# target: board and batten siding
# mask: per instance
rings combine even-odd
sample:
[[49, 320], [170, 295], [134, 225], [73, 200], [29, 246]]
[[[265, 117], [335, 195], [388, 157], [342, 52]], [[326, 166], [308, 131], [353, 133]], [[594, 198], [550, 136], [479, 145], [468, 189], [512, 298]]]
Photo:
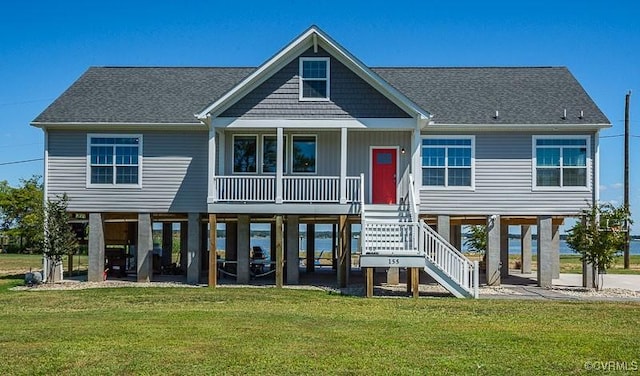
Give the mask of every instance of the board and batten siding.
[[[488, 133], [466, 133], [459, 136], [475, 135], [475, 190], [436, 189], [420, 188], [420, 213], [432, 215], [442, 214], [457, 215], [576, 215], [593, 201], [594, 177], [595, 134], [591, 133], [523, 133], [518, 132]], [[532, 149], [533, 135], [574, 136], [590, 136], [590, 154], [587, 162], [589, 174], [587, 178], [590, 190], [533, 190]], [[452, 135], [452, 133], [423, 133], [423, 136]]]
[[303, 53], [301, 57], [330, 57], [330, 101], [299, 101], [299, 58], [294, 59], [277, 72], [222, 113], [219, 117], [272, 118], [300, 118], [311, 119], [340, 118], [409, 118], [410, 116], [348, 68], [319, 47], [317, 54], [310, 49]]
[[[140, 212], [165, 213], [206, 212], [207, 187], [208, 135], [206, 131], [186, 131], [178, 132], [162, 131], [134, 132], [100, 132], [48, 130], [48, 170], [47, 183], [49, 199], [66, 193], [70, 199], [68, 207], [70, 211], [85, 212]], [[143, 134], [143, 144], [142, 188], [87, 188], [87, 137], [88, 133]]]

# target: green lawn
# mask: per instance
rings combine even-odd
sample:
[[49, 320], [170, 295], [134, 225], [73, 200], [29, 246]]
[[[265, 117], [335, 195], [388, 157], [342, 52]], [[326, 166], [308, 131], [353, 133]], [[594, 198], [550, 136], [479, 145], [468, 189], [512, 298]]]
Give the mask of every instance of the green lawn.
[[[640, 255], [630, 255], [630, 269], [624, 269], [623, 258], [622, 256], [616, 257], [613, 266], [606, 271], [611, 274], [640, 274]], [[579, 255], [560, 255], [560, 273], [573, 273], [582, 274], [582, 265]], [[510, 268], [516, 268], [516, 262], [520, 260], [520, 256], [510, 255]], [[536, 259], [537, 261], [537, 256], [535, 254], [532, 258], [532, 269], [537, 271]]]
[[0, 281], [0, 375], [75, 375], [238, 374], [242, 375], [405, 374], [479, 374], [483, 375], [518, 374], [590, 374], [584, 362], [637, 362], [640, 346], [637, 335], [640, 324], [639, 303], [586, 303], [547, 301], [465, 300], [450, 298], [393, 299], [346, 297], [319, 291], [231, 288], [131, 288], [64, 291], [9, 291], [8, 287], [19, 284], [20, 280], [5, 276]]
[[[7, 275], [22, 275], [30, 270], [42, 270], [43, 265], [42, 260], [42, 255], [34, 254], [14, 254], [0, 253], [0, 276]], [[75, 274], [83, 272], [87, 270], [88, 258], [86, 255], [73, 255], [73, 271]], [[65, 273], [68, 273], [68, 256], [63, 256], [63, 262]]]

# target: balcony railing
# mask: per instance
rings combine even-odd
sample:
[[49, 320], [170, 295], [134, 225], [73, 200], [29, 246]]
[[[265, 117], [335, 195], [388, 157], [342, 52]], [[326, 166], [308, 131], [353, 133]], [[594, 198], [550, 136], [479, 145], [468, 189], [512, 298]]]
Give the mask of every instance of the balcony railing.
[[[276, 202], [277, 185], [279, 181], [273, 176], [216, 176], [213, 183], [217, 202]], [[282, 203], [341, 203], [340, 177], [332, 176], [284, 176], [281, 181], [282, 187]], [[345, 177], [345, 195], [346, 203], [360, 202], [361, 177]]]

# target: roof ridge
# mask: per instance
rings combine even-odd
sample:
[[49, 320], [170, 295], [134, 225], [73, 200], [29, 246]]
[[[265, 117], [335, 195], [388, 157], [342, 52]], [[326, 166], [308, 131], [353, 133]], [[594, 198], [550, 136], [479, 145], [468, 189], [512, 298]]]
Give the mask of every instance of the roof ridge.
[[560, 69], [567, 69], [567, 66], [372, 66], [371, 69], [441, 69], [445, 70], [450, 69]]

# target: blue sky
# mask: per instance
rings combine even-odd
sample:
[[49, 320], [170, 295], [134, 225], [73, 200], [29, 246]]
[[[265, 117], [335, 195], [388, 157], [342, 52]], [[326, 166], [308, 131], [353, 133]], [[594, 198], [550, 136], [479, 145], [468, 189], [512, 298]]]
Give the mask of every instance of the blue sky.
[[339, 1], [305, 2], [296, 0], [247, 2], [243, 1], [59, 1], [12, 1], [4, 4], [0, 13], [0, 179], [17, 185], [20, 178], [43, 173], [42, 161], [12, 164], [3, 163], [41, 158], [43, 154], [43, 134], [28, 124], [90, 66], [258, 66], [312, 24], [316, 24], [369, 66], [567, 66], [611, 121], [614, 127], [601, 132], [601, 199], [622, 203], [623, 164], [624, 96], [628, 90], [637, 90], [632, 96], [631, 183], [632, 211], [640, 229], [640, 139], [639, 102], [640, 90], [640, 6], [637, 1], [442, 1], [369, 1], [359, 2]]

